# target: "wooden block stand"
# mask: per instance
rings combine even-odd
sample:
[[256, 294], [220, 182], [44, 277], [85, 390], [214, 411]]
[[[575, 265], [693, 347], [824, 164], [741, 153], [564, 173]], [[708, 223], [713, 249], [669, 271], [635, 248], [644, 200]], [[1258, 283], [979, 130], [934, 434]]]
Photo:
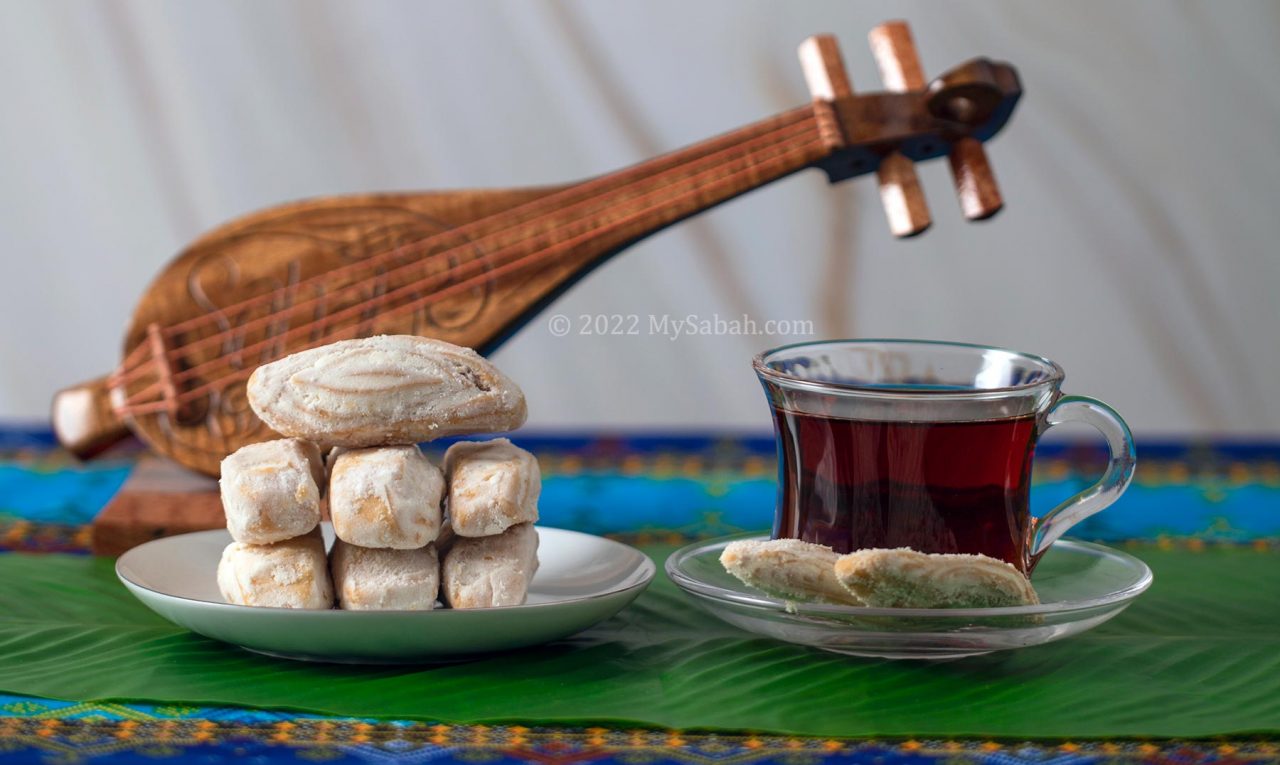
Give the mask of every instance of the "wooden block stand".
[[94, 554], [114, 557], [135, 546], [154, 539], [183, 533], [226, 527], [225, 518], [222, 509], [216, 480], [189, 470], [168, 459], [149, 455], [142, 457], [120, 490], [93, 521], [91, 532], [91, 549]]

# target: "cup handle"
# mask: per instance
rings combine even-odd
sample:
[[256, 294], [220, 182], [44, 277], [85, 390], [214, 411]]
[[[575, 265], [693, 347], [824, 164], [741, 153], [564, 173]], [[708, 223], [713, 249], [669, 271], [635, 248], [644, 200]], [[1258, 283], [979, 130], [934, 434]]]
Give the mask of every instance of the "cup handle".
[[1046, 418], [1047, 428], [1067, 422], [1080, 422], [1090, 425], [1099, 431], [1107, 441], [1110, 457], [1105, 472], [1099, 481], [1054, 508], [1034, 522], [1030, 553], [1033, 559], [1041, 554], [1072, 526], [1109, 506], [1125, 491], [1132, 479], [1136, 458], [1132, 435], [1127, 425], [1117, 412], [1103, 402], [1089, 397], [1068, 395], [1061, 397], [1049, 411]]

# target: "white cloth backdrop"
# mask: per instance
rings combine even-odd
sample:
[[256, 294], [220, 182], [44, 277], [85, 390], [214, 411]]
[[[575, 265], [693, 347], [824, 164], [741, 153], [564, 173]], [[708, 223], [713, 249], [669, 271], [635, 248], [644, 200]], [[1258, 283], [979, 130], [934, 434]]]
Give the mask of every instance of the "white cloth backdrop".
[[921, 168], [936, 224], [922, 239], [899, 243], [888, 236], [873, 183], [867, 178], [830, 187], [818, 171], [800, 174], [642, 243], [591, 276], [500, 350], [496, 360], [527, 390], [534, 427], [769, 427], [748, 361], [752, 353], [789, 337], [553, 337], [545, 323], [549, 315], [618, 314], [654, 315], [812, 320], [818, 336], [927, 337], [1004, 345], [1049, 355], [1066, 366], [1069, 390], [1105, 398], [1126, 415], [1140, 435], [1201, 432], [1252, 434], [1280, 431], [1279, 350], [1280, 133], [1280, 5], [1267, 2], [776, 2], [760, 0], [638, 0], [623, 2], [7, 2], [0, 9], [0, 417], [42, 418], [54, 388], [104, 373], [116, 362], [122, 325], [146, 282], [187, 240], [231, 216], [280, 201], [335, 192], [537, 184], [596, 175], [806, 101], [794, 50], [801, 38], [818, 31], [839, 33], [856, 86], [879, 88], [864, 33], [879, 20], [911, 20], [928, 73], [981, 53], [1017, 63], [1027, 92], [1013, 122], [989, 148], [1008, 205], [986, 226], [962, 223], [944, 163]]

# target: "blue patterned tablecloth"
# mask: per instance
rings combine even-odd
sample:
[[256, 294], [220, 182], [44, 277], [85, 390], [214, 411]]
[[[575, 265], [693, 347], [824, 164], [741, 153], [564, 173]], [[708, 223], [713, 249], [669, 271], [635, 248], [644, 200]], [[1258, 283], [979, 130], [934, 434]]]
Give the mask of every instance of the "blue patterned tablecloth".
[[[234, 758], [257, 762], [516, 762], [691, 763], [779, 761], [806, 763], [846, 762], [915, 763], [1271, 762], [1280, 760], [1280, 748], [1271, 741], [1134, 741], [1046, 742], [811, 739], [674, 731], [450, 725], [328, 718], [260, 710], [72, 702], [0, 695], [0, 761], [66, 763], [218, 762]], [[530, 436], [516, 440], [537, 453], [544, 470], [542, 523], [640, 541], [679, 541], [769, 526], [775, 491], [773, 442], [767, 437], [680, 435]], [[1136, 482], [1119, 505], [1077, 527], [1076, 536], [1113, 543], [1142, 540], [1197, 549], [1220, 544], [1243, 544], [1274, 551], [1280, 544], [1280, 443], [1140, 443]], [[46, 429], [0, 428], [0, 551], [87, 551], [89, 522], [130, 473], [133, 455], [127, 451], [106, 461], [81, 465], [56, 449]], [[1100, 470], [1104, 455], [1092, 447], [1046, 444], [1037, 456], [1032, 505], [1040, 512], [1084, 487]]]

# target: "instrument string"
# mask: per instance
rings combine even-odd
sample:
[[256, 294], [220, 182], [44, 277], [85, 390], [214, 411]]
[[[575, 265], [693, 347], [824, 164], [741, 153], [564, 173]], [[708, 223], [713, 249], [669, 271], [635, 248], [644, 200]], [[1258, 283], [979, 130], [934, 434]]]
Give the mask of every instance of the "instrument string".
[[[237, 348], [232, 357], [255, 352], [313, 330], [318, 325], [322, 326], [355, 317], [356, 325], [342, 329], [357, 329], [365, 319], [359, 317], [373, 309], [390, 303], [394, 300], [414, 293], [434, 282], [453, 278], [458, 270], [471, 269], [477, 265], [484, 266], [508, 250], [501, 250], [491, 255], [462, 264], [460, 268], [429, 276], [353, 305], [315, 321], [297, 327], [276, 336], [266, 338], [254, 344]], [[171, 376], [162, 376], [145, 388], [129, 396], [125, 404], [130, 405], [164, 390], [164, 385], [175, 385], [203, 374], [220, 365], [228, 362], [228, 355], [223, 355]], [[454, 285], [453, 291], [459, 291], [500, 275], [506, 271], [500, 270], [479, 274], [461, 285]], [[634, 213], [627, 218], [614, 222], [621, 225], [672, 203], [673, 199], [659, 200], [657, 204]], [[754, 157], [744, 157], [748, 162], [748, 166], [715, 181], [721, 183], [759, 166], [759, 155], [767, 152], [759, 150]], [[567, 244], [572, 245], [601, 233], [601, 229], [587, 229]], [[428, 305], [448, 297], [451, 293], [434, 292], [426, 296], [424, 305]], [[711, 186], [691, 190], [684, 195], [675, 197], [674, 201], [706, 191]], [[780, 156], [784, 158], [798, 148], [806, 148], [813, 144], [811, 139]], [[553, 243], [543, 249], [555, 249], [567, 243]], [[396, 312], [381, 312], [379, 316], [394, 315]], [[323, 332], [319, 339], [326, 339], [329, 335]], [[536, 250], [530, 254], [536, 257], [541, 252]], [[775, 161], [781, 157], [770, 157]]]
[[[169, 358], [185, 353], [189, 353], [222, 343], [232, 336], [262, 328], [305, 310], [320, 307], [325, 304], [365, 289], [368, 280], [354, 282], [330, 292], [323, 292], [307, 300], [290, 304], [288, 308], [271, 313], [217, 333], [179, 344], [168, 349]], [[460, 250], [479, 248], [485, 243], [516, 227], [510, 226], [505, 229], [487, 234], [475, 241], [466, 241], [456, 246], [404, 264], [378, 275], [376, 279], [385, 280], [415, 269], [427, 268], [437, 262], [445, 261]], [[792, 125], [755, 137], [728, 149], [703, 157], [692, 165], [706, 164], [705, 160], [717, 159], [727, 151], [740, 150], [768, 139], [779, 143], [791, 140], [805, 132], [807, 125]], [[593, 202], [597, 203], [593, 213], [620, 205], [619, 201], [606, 197], [598, 197], [581, 201], [567, 208], [556, 210], [555, 214], [564, 215]], [[125, 366], [115, 380], [117, 384], [129, 382], [146, 368], [139, 366], [131, 367]], [[537, 235], [532, 225], [540, 219], [522, 223], [530, 233], [510, 244], [516, 244]], [[282, 289], [296, 295], [302, 287], [302, 282]], [[394, 251], [394, 255], [403, 256], [411, 253], [406, 251], [410, 245], [403, 245]], [[623, 191], [633, 192], [645, 183], [637, 182], [628, 185]], [[560, 226], [572, 225], [590, 219], [587, 214]], [[274, 291], [242, 303], [246, 304], [264, 297], [278, 297]], [[228, 306], [218, 312], [223, 315], [234, 311], [235, 306]], [[419, 244], [434, 244], [434, 240], [441, 236], [420, 240]], [[170, 332], [182, 329], [189, 321], [169, 328]], [[680, 178], [687, 181], [697, 175]], [[217, 314], [212, 317], [197, 317], [201, 319], [216, 318]]]
[[[356, 331], [365, 320], [361, 315], [425, 288], [427, 284], [456, 278], [463, 272], [481, 267], [481, 272], [472, 277], [379, 314], [379, 318], [418, 310], [508, 272], [540, 262], [593, 237], [622, 226], [682, 199], [711, 191], [751, 171], [761, 172], [761, 157], [782, 144], [776, 143], [738, 158], [736, 162], [747, 162], [746, 166], [676, 197], [659, 200], [657, 205], [647, 207], [600, 227], [594, 227], [561, 242], [553, 242], [540, 249], [490, 270], [484, 270], [512, 249], [513, 245], [373, 297], [337, 312], [252, 344], [237, 348], [234, 355], [238, 357], [285, 341], [294, 336], [315, 330], [317, 326], [326, 327], [317, 339], [325, 341], [336, 339], [336, 333]], [[180, 394], [177, 401], [184, 403], [225, 385], [236, 378], [247, 377], [252, 369], [242, 369], [216, 378]], [[123, 409], [135, 414], [167, 408], [168, 402], [161, 400], [147, 403], [140, 401], [160, 389], [158, 381], [129, 397]], [[181, 382], [197, 377], [218, 364], [228, 362], [227, 356], [222, 356], [184, 370], [176, 375], [173, 382]], [[792, 146], [790, 150], [764, 160], [776, 162], [805, 151], [816, 142], [816, 138]], [[201, 340], [224, 339], [248, 333], [246, 325]], [[352, 317], [359, 319], [354, 325], [328, 327], [332, 324]], [[725, 168], [721, 167], [682, 180], [691, 181]], [[654, 196], [655, 191], [627, 201], [633, 204]], [[264, 318], [268, 321], [280, 319], [278, 313]], [[583, 222], [581, 218], [560, 228]], [[292, 310], [304, 308], [306, 304], [296, 304]], [[524, 237], [518, 244], [534, 237]], [[421, 267], [423, 262], [411, 264]], [[436, 255], [447, 255], [450, 250]]]
[[[636, 164], [630, 168], [581, 183], [521, 204], [497, 214], [511, 221], [507, 228], [486, 232], [485, 236], [495, 236], [517, 227], [526, 226], [547, 214], [536, 215], [532, 219], [520, 217], [547, 207], [557, 214], [568, 211], [562, 205], [566, 197], [582, 197], [574, 206], [579, 206], [585, 202], [608, 201], [600, 193], [604, 191], [631, 191], [674, 170], [683, 170], [713, 160], [723, 154], [798, 125], [808, 128], [812, 117], [812, 106], [804, 106], [778, 115], [768, 120], [729, 132], [687, 148]], [[411, 248], [432, 243], [434, 239], [463, 236], [489, 222], [488, 216], [437, 234], [433, 234], [295, 283], [291, 288], [296, 290], [323, 286], [344, 277], [385, 264]], [[281, 289], [251, 297], [221, 308], [220, 313], [242, 312], [271, 302]], [[218, 314], [205, 314], [163, 328], [171, 336], [215, 323]], [[647, 173], [639, 178], [625, 177], [638, 171]]]
[[[445, 299], [485, 281], [558, 256], [560, 250], [568, 249], [600, 233], [592, 229], [574, 238], [510, 261], [496, 268], [433, 293], [380, 313], [379, 317], [389, 317], [412, 312]], [[254, 370], [246, 368], [213, 379], [178, 395], [175, 400], [176, 405], [184, 404], [230, 384], [247, 378]], [[118, 410], [123, 414], [136, 415], [165, 411], [171, 407], [170, 401], [161, 399], [143, 403], [130, 403]], [[326, 331], [321, 339], [329, 342], [341, 339], [348, 333], [359, 336], [359, 323]], [[820, 141], [814, 140], [798, 146], [786, 155], [774, 159], [789, 159], [789, 154], [800, 154]], [[643, 217], [652, 210], [647, 209], [636, 212], [625, 221], [619, 221], [619, 225]], [[258, 347], [281, 341], [283, 337], [276, 337], [254, 344]], [[695, 196], [706, 189], [687, 192], [682, 197]], [[759, 171], [759, 166], [748, 169]]]
[[[520, 219], [520, 215], [561, 204], [563, 198], [593, 194], [621, 185], [633, 187], [658, 178], [671, 169], [684, 169], [701, 162], [726, 147], [739, 149], [743, 144], [734, 144], [741, 133], [772, 124], [774, 131], [789, 126], [811, 115], [811, 107], [800, 107], [792, 111], [780, 114], [764, 122], [742, 128], [637, 164], [629, 168], [577, 184], [515, 206], [498, 214], [510, 221], [508, 229], [528, 224], [528, 219]], [[444, 232], [401, 244], [384, 252], [374, 254], [344, 266], [326, 271], [293, 284], [293, 289], [327, 288], [326, 282], [337, 282], [343, 277], [374, 269], [388, 260], [392, 260], [404, 250], [440, 237], [466, 234], [469, 229], [486, 225], [493, 215], [463, 224]], [[166, 338], [218, 322], [225, 314], [245, 311], [277, 299], [278, 293], [289, 287], [283, 287], [218, 308], [215, 312], [197, 316], [162, 328]], [[141, 342], [127, 353], [115, 373], [115, 380], [136, 366], [134, 362], [146, 356], [150, 346]], [[622, 178], [639, 170], [647, 171], [649, 175], [631, 180]], [[175, 352], [190, 349], [185, 343], [169, 348]], [[498, 229], [485, 235], [502, 234], [507, 229]], [[768, 133], [756, 137], [768, 137]]]

